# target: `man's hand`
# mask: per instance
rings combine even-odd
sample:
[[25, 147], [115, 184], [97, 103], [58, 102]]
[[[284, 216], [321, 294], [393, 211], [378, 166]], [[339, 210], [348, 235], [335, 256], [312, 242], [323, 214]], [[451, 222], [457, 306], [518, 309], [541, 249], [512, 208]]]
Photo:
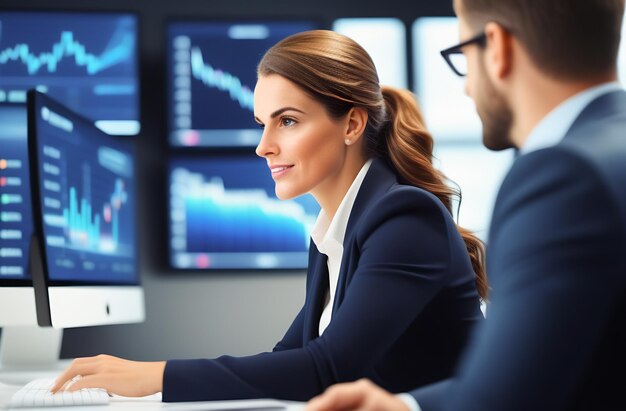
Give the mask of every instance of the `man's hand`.
[[362, 379], [353, 383], [338, 384], [330, 387], [322, 394], [310, 400], [306, 407], [306, 411], [345, 411], [349, 410], [372, 411], [410, 411], [404, 402], [394, 395], [377, 386], [367, 379]]

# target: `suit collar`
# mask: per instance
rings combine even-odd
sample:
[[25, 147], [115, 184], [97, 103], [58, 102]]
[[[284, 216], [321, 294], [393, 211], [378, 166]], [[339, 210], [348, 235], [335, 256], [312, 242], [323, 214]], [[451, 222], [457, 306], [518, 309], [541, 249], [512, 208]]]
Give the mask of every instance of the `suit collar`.
[[569, 137], [578, 133], [579, 130], [583, 129], [588, 125], [597, 121], [602, 121], [607, 118], [613, 117], [619, 115], [623, 116], [626, 111], [626, 92], [623, 90], [617, 90], [600, 96], [587, 105], [581, 113], [576, 119], [569, 130], [566, 136]]
[[344, 239], [344, 245], [346, 239], [350, 239], [353, 231], [364, 211], [372, 204], [373, 200], [381, 197], [390, 187], [398, 182], [396, 176], [384, 159], [375, 158], [372, 163], [357, 195], [349, 218]]

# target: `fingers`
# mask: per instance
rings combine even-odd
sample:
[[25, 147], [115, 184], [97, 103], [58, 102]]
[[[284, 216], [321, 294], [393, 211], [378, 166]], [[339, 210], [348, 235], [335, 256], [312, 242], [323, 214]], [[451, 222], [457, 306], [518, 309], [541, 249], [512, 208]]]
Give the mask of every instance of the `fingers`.
[[306, 411], [334, 411], [351, 410], [360, 408], [367, 398], [368, 393], [371, 388], [372, 383], [366, 380], [360, 380], [354, 383], [338, 384], [330, 387], [321, 395], [314, 398], [307, 404]]
[[87, 376], [93, 374], [98, 371], [99, 364], [103, 357], [99, 356], [97, 357], [90, 357], [75, 359], [72, 363], [66, 370], [57, 377], [55, 384], [51, 387], [50, 391], [55, 393], [63, 388], [67, 388], [67, 386], [72, 379], [77, 376]]
[[107, 386], [110, 381], [110, 377], [101, 375], [90, 375], [88, 376], [79, 378], [75, 380], [72, 384], [68, 384], [66, 388], [66, 392], [72, 392], [77, 391], [81, 389], [88, 388], [101, 388], [109, 391]]

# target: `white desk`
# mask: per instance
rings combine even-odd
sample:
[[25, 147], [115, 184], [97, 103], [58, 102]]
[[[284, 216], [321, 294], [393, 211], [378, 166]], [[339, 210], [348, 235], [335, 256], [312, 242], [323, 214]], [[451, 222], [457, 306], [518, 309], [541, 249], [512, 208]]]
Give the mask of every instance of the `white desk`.
[[[109, 405], [57, 407], [21, 409], [22, 410], [74, 411], [85, 410], [95, 411], [122, 410], [136, 410], [140, 411], [163, 410], [196, 411], [221, 411], [236, 410], [259, 411], [302, 411], [306, 403], [273, 400], [269, 399], [197, 402], [179, 403], [164, 403], [160, 401], [160, 394], [142, 398], [132, 399], [117, 397], [112, 397]], [[20, 387], [20, 385], [15, 385], [0, 383], [0, 410], [7, 409], [10, 398]]]

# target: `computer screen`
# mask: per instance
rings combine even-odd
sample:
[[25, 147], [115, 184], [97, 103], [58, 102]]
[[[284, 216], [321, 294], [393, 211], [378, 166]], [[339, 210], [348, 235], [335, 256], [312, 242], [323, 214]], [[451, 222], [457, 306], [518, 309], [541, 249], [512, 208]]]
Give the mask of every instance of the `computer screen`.
[[407, 66], [406, 29], [402, 20], [395, 18], [342, 18], [334, 21], [332, 30], [351, 38], [361, 45], [368, 53], [374, 62], [379, 78], [380, 84], [402, 88], [408, 88]]
[[414, 22], [412, 31], [413, 39], [414, 58], [413, 62], [415, 91], [424, 114], [426, 125], [437, 141], [455, 141], [459, 142], [477, 140], [482, 136], [482, 126], [473, 102], [464, 92], [464, 78], [457, 76], [447, 65], [439, 51], [459, 43], [458, 25], [456, 17], [424, 17], [418, 19]]
[[22, 104], [16, 104], [0, 103], [0, 252], [0, 286], [6, 280], [30, 279], [28, 264], [29, 247], [32, 231], [32, 219], [27, 139], [27, 125], [26, 106]]
[[261, 22], [171, 22], [167, 27], [168, 68], [168, 94], [169, 140], [172, 146], [253, 147], [260, 141], [261, 131], [253, 120], [253, 93], [256, 82], [256, 68], [265, 51], [280, 40], [294, 33], [317, 28], [316, 23], [303, 21]]
[[[27, 123], [26, 104], [0, 103], [0, 327], [36, 325], [35, 300], [29, 264], [29, 249], [33, 230], [27, 137]], [[3, 356], [6, 346], [0, 342], [0, 362], [7, 361]]]
[[[110, 136], [97, 128], [88, 120], [41, 93], [30, 91], [29, 96], [29, 147], [33, 193], [35, 232], [38, 237], [41, 255], [41, 273], [33, 267], [33, 278], [38, 308], [50, 308], [53, 326], [58, 307], [82, 311], [79, 315], [63, 312], [59, 313], [57, 325], [64, 327], [136, 320], [143, 317], [143, 295], [140, 288], [137, 264], [135, 215], [136, 193], [134, 141]], [[130, 299], [126, 307], [130, 311], [124, 312], [125, 297]]]
[[140, 130], [137, 52], [137, 17], [130, 13], [81, 12], [0, 11], [0, 102], [26, 102], [26, 90], [34, 88], [47, 93], [71, 108], [80, 112], [110, 134], [131, 135], [137, 134]]
[[173, 267], [181, 269], [252, 269], [303, 268], [307, 266], [310, 231], [316, 220], [319, 208], [313, 197], [307, 195], [288, 201], [278, 200], [274, 193], [274, 185], [265, 160], [255, 156], [242, 154], [225, 156], [217, 155], [194, 158], [177, 158], [172, 160], [169, 167], [169, 202], [170, 260]]

